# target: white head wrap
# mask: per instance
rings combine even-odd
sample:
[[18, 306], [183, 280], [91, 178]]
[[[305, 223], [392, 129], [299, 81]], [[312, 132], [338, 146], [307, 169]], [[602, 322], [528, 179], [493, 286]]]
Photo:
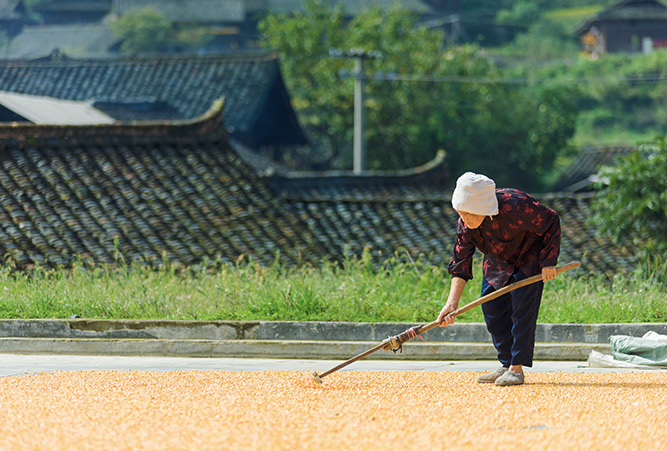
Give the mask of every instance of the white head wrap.
[[452, 205], [455, 210], [486, 216], [498, 215], [498, 204], [495, 190], [496, 186], [493, 180], [483, 175], [470, 172], [466, 172], [457, 180], [456, 187], [452, 196]]

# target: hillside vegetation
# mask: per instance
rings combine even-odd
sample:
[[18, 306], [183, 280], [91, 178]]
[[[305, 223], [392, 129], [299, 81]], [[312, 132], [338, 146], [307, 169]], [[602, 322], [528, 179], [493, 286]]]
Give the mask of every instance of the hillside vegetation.
[[518, 31], [512, 41], [499, 45], [484, 46], [490, 39], [481, 35], [464, 44], [452, 46], [442, 31], [421, 27], [415, 17], [399, 6], [386, 10], [374, 8], [362, 12], [349, 23], [344, 21], [340, 10], [315, 0], [309, 0], [303, 13], [294, 15], [270, 14], [259, 24], [266, 48], [279, 50], [284, 78], [303, 125], [308, 129], [320, 158], [328, 158], [327, 164], [339, 169], [350, 168], [352, 155], [354, 82], [352, 58], [332, 58], [330, 49], [380, 51], [380, 58], [366, 60], [366, 141], [369, 169], [401, 169], [421, 164], [433, 158], [438, 149], [446, 150], [449, 169], [454, 175], [470, 169], [487, 173], [499, 182], [534, 191], [546, 190], [583, 146], [634, 145], [641, 141], [650, 140], [667, 133], [667, 50], [658, 50], [650, 54], [607, 54], [594, 59], [582, 52], [575, 28], [592, 14], [608, 6], [611, 2], [538, 1], [492, 2], [477, 0], [463, 6], [465, 17], [478, 17], [496, 27], [506, 26]]

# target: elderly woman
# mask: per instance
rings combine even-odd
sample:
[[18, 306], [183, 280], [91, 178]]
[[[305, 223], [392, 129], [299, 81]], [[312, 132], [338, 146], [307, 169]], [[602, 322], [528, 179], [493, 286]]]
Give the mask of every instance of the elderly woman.
[[[449, 314], [458, 308], [461, 295], [468, 280], [472, 279], [473, 255], [477, 248], [485, 255], [483, 265], [482, 297], [509, 284], [541, 273], [544, 282], [556, 277], [556, 266], [560, 248], [560, 224], [557, 212], [543, 206], [526, 193], [515, 189], [496, 189], [494, 181], [483, 175], [467, 172], [458, 179], [452, 198], [453, 207], [459, 213], [457, 236], [453, 257], [448, 267], [452, 280], [448, 299], [437, 318], [441, 326], [454, 324], [454, 318]], [[493, 383], [504, 386], [524, 384], [523, 366], [532, 367], [536, 325], [543, 288], [543, 281], [514, 290], [482, 305], [483, 314], [500, 362], [502, 366], [493, 372], [482, 375], [476, 380], [481, 383]]]

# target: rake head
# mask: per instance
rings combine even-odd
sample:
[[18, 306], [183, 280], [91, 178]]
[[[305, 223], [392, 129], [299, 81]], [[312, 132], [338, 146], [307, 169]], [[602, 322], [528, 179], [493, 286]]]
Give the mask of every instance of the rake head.
[[313, 370], [311, 374], [312, 380], [316, 383], [320, 385], [323, 383], [319, 375], [316, 371]]

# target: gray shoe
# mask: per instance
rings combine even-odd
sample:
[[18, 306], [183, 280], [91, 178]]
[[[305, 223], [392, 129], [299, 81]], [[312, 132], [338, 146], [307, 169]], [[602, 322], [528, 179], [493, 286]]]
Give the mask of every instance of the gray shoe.
[[505, 386], [518, 385], [524, 384], [524, 378], [525, 378], [523, 373], [515, 373], [507, 370], [504, 374], [495, 380], [495, 385], [501, 386]]
[[493, 383], [500, 377], [508, 371], [508, 367], [504, 367], [500, 367], [492, 372], [481, 375], [477, 378], [477, 383]]

